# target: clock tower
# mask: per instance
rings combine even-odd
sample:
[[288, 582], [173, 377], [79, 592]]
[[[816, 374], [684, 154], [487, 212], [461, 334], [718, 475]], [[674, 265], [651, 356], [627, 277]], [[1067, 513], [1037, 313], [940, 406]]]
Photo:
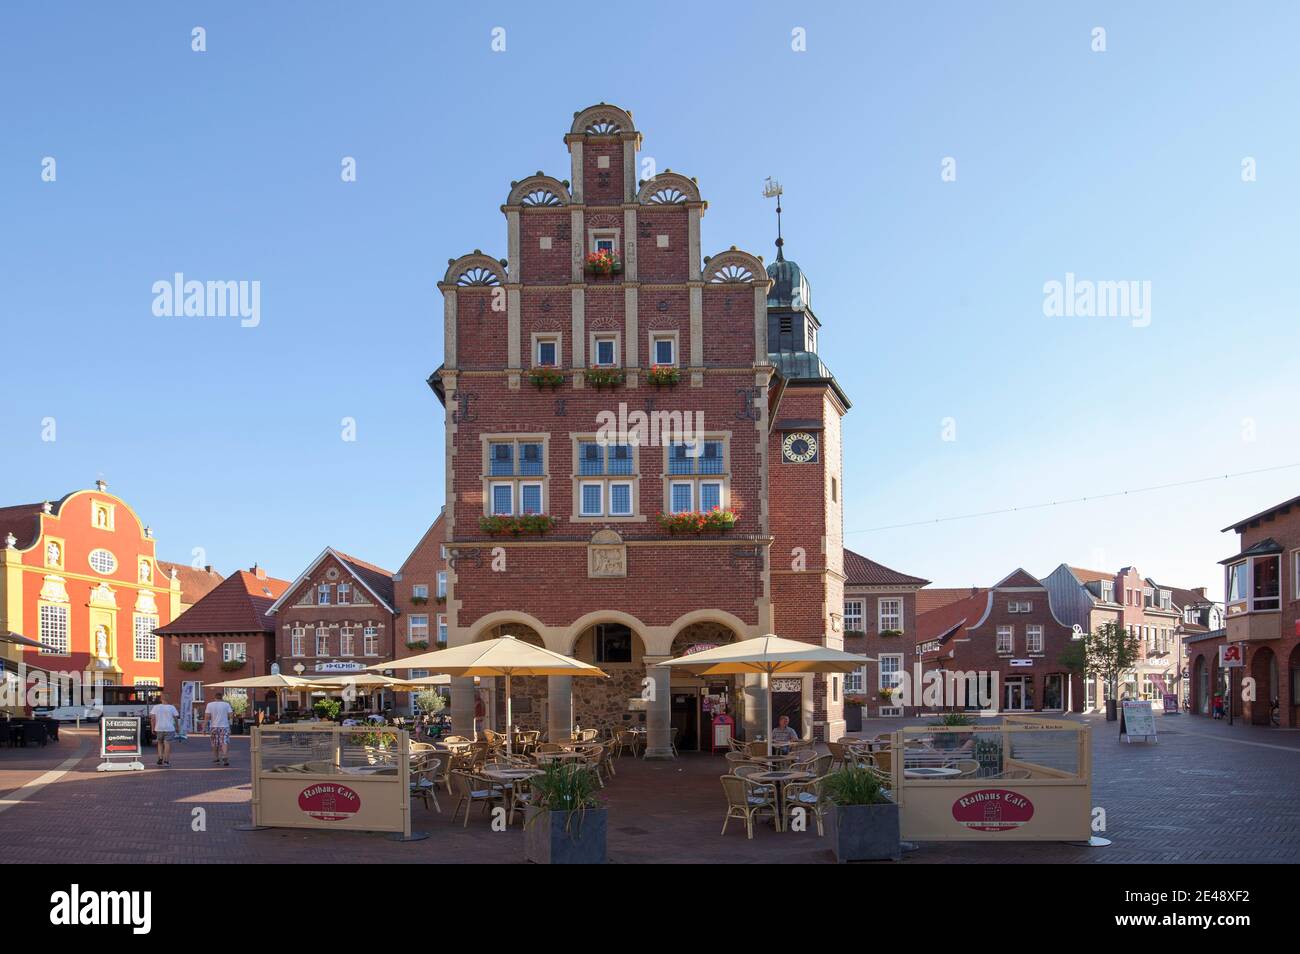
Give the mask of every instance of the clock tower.
[[[771, 592], [774, 633], [843, 650], [843, 588], [844, 582], [842, 418], [851, 403], [817, 353], [820, 324], [811, 307], [809, 281], [799, 265], [785, 258], [778, 230], [776, 259], [766, 270], [772, 282], [767, 303], [768, 359], [776, 369], [776, 395], [769, 440], [771, 519]], [[786, 713], [801, 732], [832, 741], [844, 734], [844, 676], [835, 673], [775, 681], [774, 718]]]

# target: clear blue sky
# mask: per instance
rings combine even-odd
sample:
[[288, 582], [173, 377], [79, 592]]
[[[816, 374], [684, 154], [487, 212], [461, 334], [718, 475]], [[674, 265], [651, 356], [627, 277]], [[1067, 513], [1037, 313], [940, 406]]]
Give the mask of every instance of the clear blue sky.
[[[56, 497], [102, 476], [154, 526], [163, 557], [187, 561], [196, 546], [223, 572], [257, 562], [290, 579], [327, 543], [395, 569], [432, 519], [443, 497], [441, 409], [423, 381], [441, 360], [439, 280], [448, 258], [477, 247], [504, 257], [507, 184], [538, 169], [567, 178], [566, 130], [573, 111], [602, 99], [631, 109], [656, 164], [697, 176], [710, 206], [703, 225], [706, 252], [735, 244], [772, 257], [772, 207], [759, 193], [768, 174], [785, 184], [787, 250], [810, 274], [825, 357], [856, 404], [847, 420], [846, 526], [852, 548], [943, 585], [989, 584], [1019, 564], [1041, 575], [1062, 561], [1112, 568], [1132, 563], [1163, 582], [1222, 589], [1217, 561], [1237, 547], [1226, 523], [1300, 492], [1300, 468], [1088, 504], [885, 531], [876, 527], [1298, 462], [1296, 209], [1300, 207], [1300, 77], [1293, 45], [1300, 17], [1292, 3], [1107, 3], [749, 4], [732, 12], [696, 4], [608, 5], [561, 14], [534, 4], [358, 3], [6, 3], [0, 14], [0, 374], [1, 504]], [[151, 285], [179, 271], [193, 278], [262, 282], [261, 325], [153, 316]], [[1043, 284], [1065, 277], [1152, 282], [1152, 322], [1043, 316]], [[358, 182], [340, 182], [342, 157], [357, 158]], [[190, 50], [192, 27], [206, 27], [208, 52]], [[1241, 182], [1242, 158], [1255, 157], [1259, 181]], [[792, 28], [807, 29], [807, 52], [791, 51]], [[56, 158], [57, 181], [41, 182], [43, 157]], [[357, 441], [340, 440], [342, 418], [356, 419]], [[945, 156], [957, 159], [957, 181], [939, 178]], [[1106, 53], [1090, 50], [1095, 26], [1106, 28]], [[495, 26], [506, 28], [506, 52], [489, 49]], [[57, 420], [57, 441], [41, 441], [45, 417]], [[941, 440], [946, 417], [956, 418], [956, 441]]]

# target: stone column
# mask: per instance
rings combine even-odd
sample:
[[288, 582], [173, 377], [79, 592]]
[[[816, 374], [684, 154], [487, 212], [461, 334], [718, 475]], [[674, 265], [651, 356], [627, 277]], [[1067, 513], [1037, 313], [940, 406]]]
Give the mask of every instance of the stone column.
[[646, 700], [647, 730], [645, 757], [649, 759], [673, 759], [671, 716], [671, 669], [656, 664], [672, 657], [645, 655], [647, 681], [643, 686], [642, 697]]
[[548, 699], [547, 736], [548, 740], [566, 739], [570, 736], [573, 724], [573, 711], [572, 676], [551, 676], [547, 678], [548, 690]]
[[744, 695], [744, 718], [745, 740], [754, 742], [760, 734], [765, 739], [769, 733], [769, 722], [766, 709], [766, 696], [763, 675], [743, 675], [741, 690]]
[[470, 677], [453, 677], [451, 681], [451, 690], [452, 700], [451, 704], [452, 732], [470, 739], [475, 739], [475, 724], [474, 720], [475, 698], [474, 678]]

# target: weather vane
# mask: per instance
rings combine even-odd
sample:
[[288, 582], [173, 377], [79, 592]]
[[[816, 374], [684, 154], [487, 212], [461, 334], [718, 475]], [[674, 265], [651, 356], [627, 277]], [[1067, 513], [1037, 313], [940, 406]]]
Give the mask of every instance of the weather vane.
[[777, 250], [777, 260], [783, 261], [783, 239], [781, 233], [781, 197], [783, 193], [783, 188], [777, 180], [769, 176], [765, 181], [763, 188], [763, 194], [765, 198], [775, 198], [777, 203], [776, 208], [777, 217], [778, 235], [776, 242]]

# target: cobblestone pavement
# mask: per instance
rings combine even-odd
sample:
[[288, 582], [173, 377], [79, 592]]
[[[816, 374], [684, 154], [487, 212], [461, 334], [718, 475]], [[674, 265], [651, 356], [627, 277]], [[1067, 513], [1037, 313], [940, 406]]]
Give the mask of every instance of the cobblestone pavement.
[[[450, 821], [451, 800], [443, 795], [443, 815], [414, 806], [414, 826], [431, 834], [427, 840], [398, 844], [379, 834], [288, 830], [236, 831], [235, 826], [249, 822], [248, 738], [233, 738], [231, 768], [212, 767], [205, 737], [176, 746], [172, 769], [158, 769], [147, 752], [145, 772], [96, 773], [95, 732], [65, 729], [58, 744], [23, 750], [0, 749], [0, 832], [6, 862], [100, 863], [141, 862], [520, 862], [524, 853], [520, 830], [494, 833], [476, 808], [467, 829]], [[901, 863], [1002, 863], [1297, 862], [1300, 854], [1300, 732], [1220, 723], [1184, 715], [1158, 718], [1158, 744], [1120, 744], [1116, 724], [1085, 716], [1093, 731], [1094, 804], [1106, 810], [1111, 847], [1090, 848], [1059, 844], [922, 844]], [[719, 835], [724, 813], [719, 757], [690, 754], [674, 762], [646, 762], [624, 757], [605, 792], [609, 807], [609, 854], [613, 863], [676, 862], [822, 863], [832, 860], [827, 844], [812, 833], [779, 833], [761, 825], [750, 842], [734, 822], [725, 837]], [[899, 727], [899, 719], [868, 723], [864, 735]], [[206, 831], [194, 831], [197, 808], [204, 809]]]

